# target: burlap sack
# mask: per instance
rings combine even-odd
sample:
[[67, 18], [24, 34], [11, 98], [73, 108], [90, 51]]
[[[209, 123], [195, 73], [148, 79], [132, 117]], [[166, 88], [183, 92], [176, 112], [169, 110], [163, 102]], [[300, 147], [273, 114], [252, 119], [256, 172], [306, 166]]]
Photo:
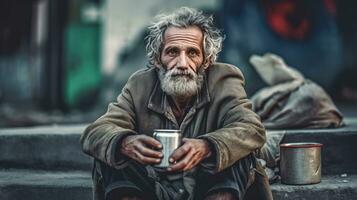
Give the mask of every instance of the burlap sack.
[[264, 124], [267, 129], [282, 129], [319, 128], [334, 128], [342, 126], [342, 115], [326, 92], [319, 86], [315, 83], [306, 79], [299, 72], [292, 68], [287, 66], [283, 60], [279, 56], [272, 54], [266, 54], [262, 57], [253, 55], [250, 60], [253, 65], [263, 79], [269, 86], [258, 91], [252, 98], [254, 109], [260, 116]]

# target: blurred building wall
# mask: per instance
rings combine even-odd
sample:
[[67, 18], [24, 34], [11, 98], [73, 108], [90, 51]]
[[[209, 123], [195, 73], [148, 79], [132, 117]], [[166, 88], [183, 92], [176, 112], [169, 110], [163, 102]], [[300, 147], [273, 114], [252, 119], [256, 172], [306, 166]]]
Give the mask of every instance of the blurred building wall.
[[[336, 15], [327, 9], [324, 0], [316, 0], [312, 1], [306, 0], [297, 1], [289, 0], [276, 1], [272, 0], [225, 0], [223, 6], [222, 13], [223, 26], [227, 35], [221, 57], [224, 61], [234, 64], [240, 67], [245, 75], [247, 81], [246, 90], [251, 95], [265, 85], [249, 62], [249, 57], [253, 54], [263, 54], [269, 52], [277, 54], [283, 57], [288, 64], [302, 72], [307, 78], [311, 79], [321, 85], [326, 89], [330, 89], [334, 86], [336, 78], [343, 69], [343, 62], [342, 58], [343, 51], [341, 41], [340, 33], [337, 26]], [[302, 23], [307, 24], [304, 27]]]
[[[24, 0], [0, 1], [0, 109], [7, 106], [21, 109], [25, 108], [68, 109], [77, 108], [87, 102], [94, 101], [93, 94], [99, 87], [101, 74], [100, 58], [101, 46], [101, 23], [99, 19], [97, 9], [100, 5], [101, 0], [36, 0], [30, 1]], [[83, 99], [90, 100], [85, 102]]]
[[2, 1], [0, 4], [0, 65], [0, 102], [12, 102], [16, 103], [25, 102], [29, 102], [41, 99], [42, 83], [44, 71], [44, 57], [43, 53], [45, 45], [46, 36], [45, 34], [47, 27], [47, 17], [46, 13], [47, 5], [45, 1], [39, 1], [35, 3], [28, 1], [15, 0], [13, 1]]

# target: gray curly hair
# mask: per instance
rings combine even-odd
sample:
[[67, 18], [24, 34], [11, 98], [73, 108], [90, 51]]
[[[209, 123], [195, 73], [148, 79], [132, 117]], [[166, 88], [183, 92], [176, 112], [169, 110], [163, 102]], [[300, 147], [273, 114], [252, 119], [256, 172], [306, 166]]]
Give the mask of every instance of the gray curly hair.
[[156, 63], [160, 63], [160, 56], [163, 46], [164, 33], [168, 27], [173, 26], [181, 28], [186, 28], [190, 26], [197, 26], [202, 30], [203, 34], [203, 46], [205, 57], [205, 63], [212, 63], [216, 61], [219, 52], [221, 51], [224, 38], [221, 34], [221, 31], [213, 25], [213, 16], [206, 16], [200, 11], [198, 11], [192, 8], [185, 7], [181, 7], [175, 11], [171, 14], [166, 15], [162, 14], [156, 16], [156, 21], [154, 22], [148, 27], [149, 31], [148, 35], [146, 38], [147, 45], [146, 46], [147, 55], [151, 66]]

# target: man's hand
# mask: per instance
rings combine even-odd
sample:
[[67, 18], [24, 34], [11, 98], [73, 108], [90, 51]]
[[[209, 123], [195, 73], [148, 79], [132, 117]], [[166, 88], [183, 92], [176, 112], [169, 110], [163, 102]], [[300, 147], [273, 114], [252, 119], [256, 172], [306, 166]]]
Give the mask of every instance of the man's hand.
[[155, 164], [160, 163], [161, 160], [163, 155], [160, 151], [153, 150], [152, 148], [159, 149], [163, 148], [162, 147], [162, 146], [159, 141], [158, 141], [151, 137], [144, 135], [129, 135], [131, 136], [126, 136], [122, 141], [120, 150], [121, 154], [128, 156], [128, 157], [133, 159], [144, 165], [149, 164]]
[[208, 141], [207, 141], [203, 139], [194, 139], [184, 138], [183, 141], [183, 145], [177, 149], [173, 152], [170, 158], [170, 162], [176, 164], [172, 164], [168, 169], [168, 171], [186, 171], [191, 169], [201, 162], [203, 160], [211, 155], [211, 150]]

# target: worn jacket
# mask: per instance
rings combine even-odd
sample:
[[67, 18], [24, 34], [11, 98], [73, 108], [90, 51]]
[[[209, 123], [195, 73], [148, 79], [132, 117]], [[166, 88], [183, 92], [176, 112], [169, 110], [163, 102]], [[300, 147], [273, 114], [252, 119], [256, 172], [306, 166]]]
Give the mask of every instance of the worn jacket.
[[184, 137], [195, 138], [205, 138], [214, 146], [216, 159], [213, 171], [218, 172], [230, 166], [238, 160], [260, 148], [265, 143], [265, 130], [259, 118], [252, 110], [252, 104], [247, 98], [244, 88], [244, 77], [238, 68], [231, 65], [220, 63], [215, 63], [208, 67], [205, 72], [203, 85], [201, 91], [197, 94], [195, 102], [179, 126], [172, 112], [168, 102], [166, 94], [162, 91], [158, 77], [156, 68], [149, 68], [141, 70], [131, 76], [118, 97], [116, 102], [110, 104], [106, 113], [98, 119], [86, 129], [81, 138], [82, 147], [84, 152], [114, 168], [119, 168], [129, 159], [123, 156], [118, 157], [120, 141], [125, 136], [131, 134], [143, 134], [152, 136], [154, 129], [180, 129]]

